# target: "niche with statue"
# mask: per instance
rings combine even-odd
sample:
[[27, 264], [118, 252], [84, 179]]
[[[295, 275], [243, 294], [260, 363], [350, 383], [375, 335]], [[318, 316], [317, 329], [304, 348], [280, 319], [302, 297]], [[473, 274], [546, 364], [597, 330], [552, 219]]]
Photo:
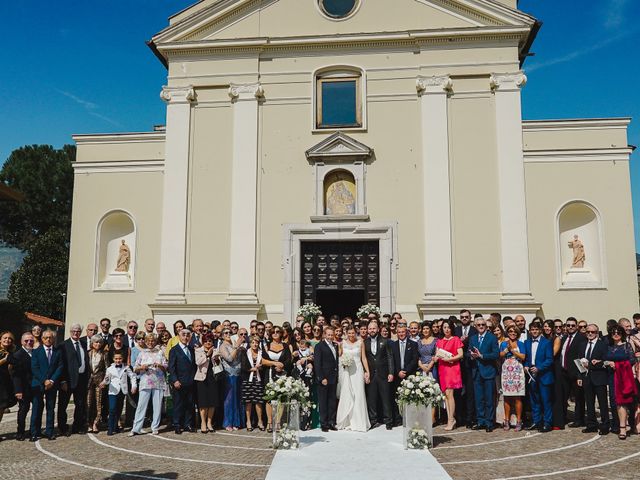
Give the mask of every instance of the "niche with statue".
[[561, 287], [566, 289], [595, 288], [604, 287], [604, 281], [603, 254], [600, 221], [597, 211], [589, 204], [582, 202], [573, 202], [563, 206], [558, 215], [558, 223], [560, 258], [560, 271]]
[[128, 213], [121, 211], [115, 211], [108, 214], [103, 218], [98, 227], [96, 270], [96, 288], [104, 290], [130, 290], [134, 288], [134, 272], [136, 233], [134, 221]]

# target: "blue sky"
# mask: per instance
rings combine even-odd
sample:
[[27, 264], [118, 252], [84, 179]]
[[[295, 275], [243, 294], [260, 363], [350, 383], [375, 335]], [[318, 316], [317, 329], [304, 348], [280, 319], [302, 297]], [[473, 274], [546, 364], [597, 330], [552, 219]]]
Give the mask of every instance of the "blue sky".
[[[191, 4], [193, 0], [1, 0], [0, 9], [3, 26], [0, 37], [5, 48], [4, 60], [0, 74], [0, 91], [4, 94], [0, 117], [0, 162], [7, 158], [12, 150], [26, 144], [51, 144], [57, 147], [71, 142], [71, 134], [128, 131], [148, 131], [156, 124], [164, 124], [164, 105], [159, 98], [159, 92], [166, 79], [166, 71], [144, 43], [167, 25], [167, 17]], [[640, 146], [640, 23], [640, 0], [520, 0], [520, 9], [541, 19], [544, 24], [532, 49], [536, 56], [528, 59], [524, 67], [530, 81], [523, 91], [523, 110], [525, 119], [632, 116], [634, 120], [630, 127], [629, 144]], [[634, 153], [631, 164], [637, 246], [640, 239], [640, 153]]]

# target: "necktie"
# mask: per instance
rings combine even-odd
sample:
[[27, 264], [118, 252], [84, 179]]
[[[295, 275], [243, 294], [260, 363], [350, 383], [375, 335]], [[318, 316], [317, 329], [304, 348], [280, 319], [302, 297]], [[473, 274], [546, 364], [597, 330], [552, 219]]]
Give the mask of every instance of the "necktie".
[[592, 350], [593, 346], [593, 342], [589, 342], [589, 346], [586, 355], [586, 357], [589, 361], [591, 358]]
[[49, 346], [47, 349], [47, 358], [49, 365], [51, 361], [51, 349]]
[[191, 361], [191, 355], [189, 349], [185, 347], [184, 350], [185, 354], [190, 361]]
[[377, 353], [377, 337], [371, 339], [371, 352], [374, 357]]
[[478, 348], [480, 348], [482, 344], [484, 336], [485, 335], [480, 335], [479, 338], [478, 344]]
[[80, 351], [79, 342], [75, 341], [77, 342], [74, 342], [75, 346], [76, 355], [79, 367], [82, 363], [81, 353]]
[[573, 336], [574, 335], [569, 335], [568, 339], [566, 340], [567, 344], [564, 355], [563, 360], [563, 368], [567, 369], [567, 364], [568, 354], [571, 344]]
[[401, 341], [400, 344], [400, 364], [401, 370], [404, 370], [404, 362], [406, 342], [405, 341]]

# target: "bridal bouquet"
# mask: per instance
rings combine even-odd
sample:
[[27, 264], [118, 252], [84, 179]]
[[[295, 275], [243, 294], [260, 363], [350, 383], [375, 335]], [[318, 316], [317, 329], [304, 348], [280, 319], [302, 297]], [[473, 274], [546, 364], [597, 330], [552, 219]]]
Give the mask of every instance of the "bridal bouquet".
[[264, 399], [268, 402], [277, 402], [282, 404], [287, 403], [298, 403], [302, 412], [306, 413], [310, 412], [312, 405], [310, 397], [309, 389], [302, 380], [297, 379], [287, 376], [282, 376], [267, 383], [265, 387], [265, 394]]
[[409, 404], [419, 406], [435, 406], [444, 401], [444, 396], [437, 381], [430, 377], [411, 375], [403, 380], [397, 390], [397, 400], [400, 405]]
[[308, 303], [303, 305], [298, 308], [297, 313], [298, 316], [304, 316], [305, 320], [315, 322], [318, 316], [322, 315], [321, 308], [317, 305], [312, 303]]
[[345, 351], [340, 358], [339, 362], [342, 367], [346, 369], [350, 367], [355, 364], [355, 359], [351, 353]]
[[357, 318], [367, 317], [369, 314], [374, 313], [379, 317], [383, 314], [382, 313], [381, 309], [376, 305], [372, 304], [368, 304], [361, 306], [357, 312]]

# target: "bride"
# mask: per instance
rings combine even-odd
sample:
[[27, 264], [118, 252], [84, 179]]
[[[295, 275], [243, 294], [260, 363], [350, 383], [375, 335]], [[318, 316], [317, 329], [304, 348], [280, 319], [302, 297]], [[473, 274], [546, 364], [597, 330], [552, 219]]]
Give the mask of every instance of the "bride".
[[355, 328], [350, 325], [347, 329], [347, 338], [340, 344], [340, 360], [337, 393], [339, 400], [336, 420], [337, 428], [355, 431], [366, 432], [370, 429], [365, 392], [365, 377], [369, 372], [363, 341], [357, 337]]

